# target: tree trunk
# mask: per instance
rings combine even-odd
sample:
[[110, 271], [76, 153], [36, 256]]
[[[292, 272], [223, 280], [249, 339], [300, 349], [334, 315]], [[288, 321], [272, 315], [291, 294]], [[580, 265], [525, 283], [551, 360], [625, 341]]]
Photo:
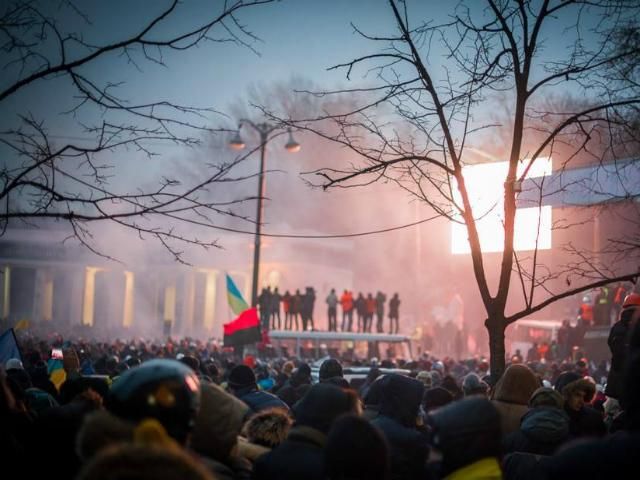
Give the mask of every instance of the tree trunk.
[[490, 361], [490, 372], [493, 385], [501, 377], [505, 369], [505, 319], [502, 317], [498, 318], [494, 316], [490, 316], [485, 322], [485, 325], [488, 331], [489, 337]]

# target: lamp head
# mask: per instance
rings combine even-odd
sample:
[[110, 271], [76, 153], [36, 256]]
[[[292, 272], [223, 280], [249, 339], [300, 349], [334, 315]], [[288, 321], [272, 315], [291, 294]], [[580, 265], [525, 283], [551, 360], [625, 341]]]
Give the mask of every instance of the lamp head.
[[237, 150], [241, 150], [245, 148], [245, 144], [240, 135], [239, 129], [238, 129], [235, 134], [233, 138], [229, 141], [229, 145], [232, 149]]
[[285, 148], [288, 152], [293, 153], [300, 151], [301, 147], [301, 145], [297, 142], [294, 139], [290, 128], [288, 129], [289, 137], [289, 138], [285, 146]]

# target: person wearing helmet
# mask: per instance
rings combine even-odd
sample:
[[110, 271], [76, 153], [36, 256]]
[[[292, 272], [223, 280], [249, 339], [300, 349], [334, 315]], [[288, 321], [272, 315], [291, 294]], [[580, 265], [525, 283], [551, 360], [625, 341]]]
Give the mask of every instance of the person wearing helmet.
[[609, 334], [608, 343], [612, 355], [611, 364], [606, 386], [605, 393], [608, 397], [614, 398], [620, 401], [623, 395], [623, 384], [624, 372], [628, 355], [628, 349], [630, 333], [640, 314], [640, 293], [631, 293], [625, 297], [620, 315], [620, 319], [613, 325]]
[[194, 371], [186, 365], [176, 360], [164, 359], [156, 359], [145, 362], [137, 367], [127, 370], [114, 381], [107, 399], [107, 409], [119, 417], [134, 422], [138, 422], [146, 418], [156, 418], [166, 430], [168, 434], [180, 443], [185, 445], [199, 408], [200, 398], [200, 382]]

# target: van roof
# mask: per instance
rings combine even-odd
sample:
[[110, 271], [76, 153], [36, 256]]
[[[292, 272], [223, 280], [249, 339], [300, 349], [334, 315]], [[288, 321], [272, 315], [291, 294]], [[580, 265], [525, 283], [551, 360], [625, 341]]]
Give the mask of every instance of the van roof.
[[562, 326], [562, 322], [558, 320], [532, 319], [522, 319], [513, 323], [512, 325], [523, 327], [536, 328], [543, 329], [547, 329], [551, 330], [560, 328]]

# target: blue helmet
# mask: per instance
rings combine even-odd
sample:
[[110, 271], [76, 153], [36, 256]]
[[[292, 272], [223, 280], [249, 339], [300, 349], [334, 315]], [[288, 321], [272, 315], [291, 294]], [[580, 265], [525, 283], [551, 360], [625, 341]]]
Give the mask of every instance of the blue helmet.
[[113, 382], [107, 401], [107, 408], [116, 415], [122, 418], [133, 421], [140, 421], [146, 418], [155, 418], [163, 425], [169, 435], [184, 445], [190, 431], [193, 427], [195, 416], [199, 408], [200, 396], [200, 385], [198, 377], [193, 370], [179, 361], [166, 359], [155, 359], [144, 363], [137, 367], [127, 370]]

